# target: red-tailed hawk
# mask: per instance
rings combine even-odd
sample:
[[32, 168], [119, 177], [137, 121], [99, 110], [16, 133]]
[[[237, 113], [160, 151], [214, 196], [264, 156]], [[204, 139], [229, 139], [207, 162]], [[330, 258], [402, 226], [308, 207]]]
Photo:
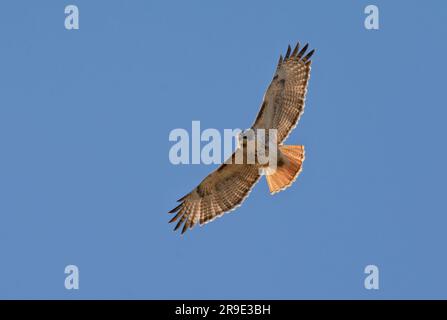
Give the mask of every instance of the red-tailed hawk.
[[240, 145], [228, 160], [205, 178], [196, 188], [179, 200], [180, 204], [169, 213], [176, 213], [169, 223], [178, 221], [174, 229], [175, 231], [183, 225], [182, 234], [198, 223], [202, 225], [209, 222], [238, 207], [247, 197], [252, 189], [263, 173], [266, 174], [266, 178], [271, 194], [284, 190], [294, 182], [301, 170], [304, 159], [304, 146], [282, 145], [284, 141], [296, 125], [303, 111], [308, 82], [311, 68], [311, 57], [315, 50], [307, 53], [308, 43], [300, 51], [299, 42], [292, 52], [290, 45], [284, 57], [280, 56], [276, 71], [263, 99], [260, 110], [252, 127], [252, 132], [261, 129], [276, 129], [277, 159], [275, 170], [269, 170], [269, 164], [253, 163], [245, 161], [238, 165], [234, 160], [239, 153], [244, 152], [248, 137], [242, 133]]

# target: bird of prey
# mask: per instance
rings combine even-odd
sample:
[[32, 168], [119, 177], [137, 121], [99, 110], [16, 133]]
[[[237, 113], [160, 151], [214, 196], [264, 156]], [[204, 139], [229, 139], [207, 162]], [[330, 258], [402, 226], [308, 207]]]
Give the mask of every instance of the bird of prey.
[[182, 234], [197, 224], [203, 225], [240, 206], [260, 178], [264, 173], [271, 195], [287, 188], [295, 181], [301, 170], [304, 159], [304, 146], [288, 145], [283, 145], [284, 141], [295, 127], [303, 112], [311, 66], [311, 60], [314, 50], [308, 52], [308, 43], [300, 49], [299, 42], [292, 51], [290, 44], [284, 57], [280, 56], [274, 76], [264, 95], [260, 110], [250, 131], [276, 129], [277, 159], [275, 170], [269, 170], [269, 164], [253, 163], [246, 161], [237, 164], [233, 161], [239, 152], [244, 152], [249, 136], [244, 132], [239, 135], [239, 146], [229, 159], [209, 175], [192, 191], [177, 201], [181, 203], [168, 213], [175, 214], [169, 222], [177, 222], [174, 230], [179, 229], [183, 224]]

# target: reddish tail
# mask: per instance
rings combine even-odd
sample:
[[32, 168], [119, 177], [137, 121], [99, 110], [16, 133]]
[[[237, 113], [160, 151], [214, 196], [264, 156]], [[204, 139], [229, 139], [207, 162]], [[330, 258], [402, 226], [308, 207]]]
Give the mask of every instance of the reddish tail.
[[280, 145], [278, 148], [280, 152], [280, 156], [278, 159], [278, 164], [275, 172], [271, 174], [266, 176], [267, 181], [271, 194], [273, 194], [286, 189], [287, 188], [292, 185], [301, 171], [304, 158], [304, 146]]

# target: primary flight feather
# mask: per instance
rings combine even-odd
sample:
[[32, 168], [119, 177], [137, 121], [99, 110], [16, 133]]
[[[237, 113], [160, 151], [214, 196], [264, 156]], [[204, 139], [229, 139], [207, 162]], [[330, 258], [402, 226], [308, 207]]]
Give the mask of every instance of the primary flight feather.
[[175, 216], [168, 222], [177, 222], [174, 231], [182, 227], [182, 234], [197, 224], [203, 225], [238, 207], [247, 197], [254, 186], [263, 174], [265, 174], [271, 194], [284, 190], [294, 182], [300, 172], [304, 158], [304, 146], [284, 146], [283, 142], [294, 128], [303, 112], [311, 66], [311, 60], [314, 50], [308, 52], [308, 44], [301, 48], [298, 43], [293, 50], [289, 46], [284, 57], [280, 56], [274, 76], [266, 91], [258, 114], [251, 128], [254, 131], [262, 129], [276, 129], [276, 141], [278, 145], [277, 164], [274, 170], [270, 170], [269, 164], [244, 162], [239, 164], [234, 161], [238, 156], [247, 158], [246, 136], [241, 135], [241, 144], [229, 159], [209, 175], [194, 189], [179, 200], [180, 204], [169, 212]]

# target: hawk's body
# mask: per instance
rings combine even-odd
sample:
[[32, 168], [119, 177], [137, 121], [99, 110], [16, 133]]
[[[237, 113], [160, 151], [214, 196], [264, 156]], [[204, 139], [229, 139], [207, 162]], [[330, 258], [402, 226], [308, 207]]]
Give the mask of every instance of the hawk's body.
[[287, 146], [281, 145], [296, 125], [303, 111], [311, 65], [310, 59], [314, 50], [305, 55], [308, 45], [304, 46], [300, 51], [298, 43], [292, 53], [290, 45], [283, 60], [281, 55], [272, 81], [265, 94], [260, 110], [252, 127], [254, 131], [258, 129], [266, 129], [266, 136], [268, 136], [268, 129], [276, 129], [278, 148], [278, 165], [275, 171], [271, 174], [268, 165], [263, 165], [258, 162], [252, 163], [245, 161], [241, 164], [236, 164], [234, 159], [244, 153], [244, 160], [246, 157], [247, 148], [238, 148], [228, 160], [204, 179], [196, 188], [179, 200], [180, 204], [169, 213], [177, 212], [170, 222], [178, 221], [175, 231], [183, 224], [182, 233], [196, 224], [204, 224], [236, 208], [243, 202], [263, 173], [267, 174], [267, 181], [272, 194], [283, 190], [292, 184], [301, 170], [301, 166], [304, 159], [304, 146]]

